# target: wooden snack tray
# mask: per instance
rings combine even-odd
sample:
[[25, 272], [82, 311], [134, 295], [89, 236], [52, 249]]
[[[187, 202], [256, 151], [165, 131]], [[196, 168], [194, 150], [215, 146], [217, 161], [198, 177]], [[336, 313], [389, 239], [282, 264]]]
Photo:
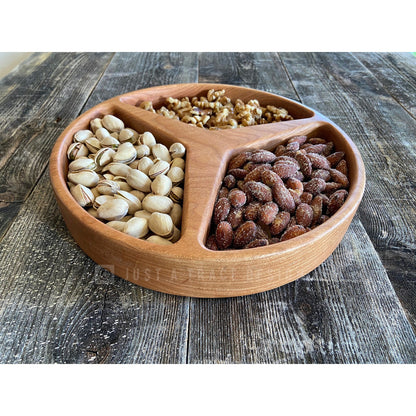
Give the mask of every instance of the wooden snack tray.
[[[360, 153], [350, 138], [334, 123], [314, 110], [284, 97], [253, 89], [230, 85], [196, 83], [159, 86], [135, 91], [112, 98], [88, 110], [71, 123], [58, 138], [50, 158], [50, 177], [59, 207], [69, 231], [84, 252], [96, 262], [116, 275], [143, 287], [171, 294], [209, 298], [248, 295], [272, 289], [290, 282], [312, 271], [331, 255], [342, 239], [362, 199], [365, 185], [365, 169]], [[230, 158], [243, 150], [266, 149], [271, 150], [295, 135], [323, 138], [334, 142], [336, 151], [343, 151], [348, 164], [350, 185], [349, 195], [342, 207], [324, 223], [307, 233], [290, 240], [267, 246], [250, 249], [215, 251], [205, 248], [205, 241], [209, 230], [214, 203]], [[151, 131], [158, 141], [169, 147], [173, 142], [182, 142], [187, 148], [181, 238], [174, 245], [164, 246], [138, 239], [114, 230], [92, 216], [76, 203], [69, 191], [66, 182], [68, 163], [66, 152], [76, 131], [89, 128], [90, 119], [112, 114], [122, 119], [126, 125], [140, 132]], [[209, 89], [225, 89], [226, 95], [234, 101], [239, 98], [245, 102], [255, 98], [264, 106], [269, 104], [287, 109], [295, 120], [224, 130], [206, 130], [141, 109], [137, 106], [143, 101], [152, 101], [156, 109], [169, 97], [181, 98], [206, 95]]]

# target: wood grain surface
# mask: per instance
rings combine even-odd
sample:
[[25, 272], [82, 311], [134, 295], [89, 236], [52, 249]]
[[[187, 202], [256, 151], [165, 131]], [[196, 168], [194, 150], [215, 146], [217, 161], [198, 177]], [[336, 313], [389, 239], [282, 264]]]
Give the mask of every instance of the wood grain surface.
[[[416, 363], [415, 256], [415, 94], [416, 59], [409, 54], [257, 53], [72, 53], [33, 54], [0, 83], [0, 363]], [[367, 188], [359, 210], [341, 244], [327, 261], [302, 279], [277, 289], [251, 296], [221, 299], [197, 299], [167, 295], [141, 288], [116, 277], [95, 264], [78, 247], [69, 234], [57, 209], [47, 171], [47, 161], [54, 142], [67, 124], [79, 114], [104, 100], [126, 92], [155, 85], [198, 81], [227, 83], [261, 89], [292, 98], [316, 109], [341, 126], [358, 146], [367, 169]]]

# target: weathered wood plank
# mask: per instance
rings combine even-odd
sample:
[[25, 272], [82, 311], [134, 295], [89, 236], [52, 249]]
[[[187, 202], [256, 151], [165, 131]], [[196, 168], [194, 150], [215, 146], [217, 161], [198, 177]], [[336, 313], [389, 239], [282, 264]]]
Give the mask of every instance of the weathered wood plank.
[[185, 361], [188, 305], [187, 300], [144, 290], [113, 276], [89, 259], [78, 247], [68, 232], [58, 210], [46, 171], [36, 188], [24, 205], [0, 245], [0, 363], [58, 363], [117, 362], [176, 363]]
[[294, 282], [271, 291], [251, 296], [220, 300], [192, 299], [189, 356], [190, 363], [398, 363], [416, 363], [416, 338], [405, 316], [387, 276], [360, 221], [355, 219], [338, 248], [328, 260], [308, 275]]
[[416, 56], [410, 53], [385, 53], [354, 53], [354, 55], [361, 63], [367, 67], [394, 99], [416, 118]]
[[52, 146], [61, 132], [69, 121], [76, 117], [108, 62], [113, 54], [86, 54], [60, 53], [58, 54], [33, 54], [21, 64], [19, 71], [14, 71], [0, 81], [0, 217], [2, 221], [0, 228], [0, 237], [13, 220], [19, 206], [31, 191], [47, 165]]
[[[240, 298], [215, 300], [191, 300], [190, 336], [188, 361], [192, 363], [238, 362], [247, 363], [287, 363], [316, 362], [329, 363], [352, 362], [410, 362], [415, 361], [414, 336], [376, 253], [357, 217], [340, 246], [322, 266], [303, 278], [289, 285], [258, 295]], [[218, 82], [236, 83], [241, 81], [240, 72], [231, 68], [239, 68], [239, 54], [228, 54], [224, 56], [211, 55], [209, 61], [214, 60], [219, 78], [213, 79], [210, 64], [202, 65], [203, 59], [200, 60], [200, 78]], [[303, 63], [299, 76], [313, 96], [314, 100], [308, 100], [303, 89], [297, 89], [297, 76], [289, 78], [285, 84], [286, 90], [292, 88], [292, 81], [296, 88], [291, 95], [300, 97], [304, 103], [319, 110], [315, 100], [323, 102], [328, 98], [313, 92], [320, 76], [328, 77], [323, 67], [316, 71], [315, 82], [311, 82], [311, 74], [306, 68], [308, 61], [303, 55], [298, 60]], [[246, 63], [254, 72], [257, 68], [264, 73], [286, 74], [286, 68], [278, 67], [276, 59], [265, 59], [260, 67]], [[274, 83], [285, 78], [280, 76], [269, 76], [271, 85], [262, 84], [261, 89], [277, 89]], [[252, 72], [252, 80], [244, 79], [244, 84], [260, 89], [256, 83], [260, 76]], [[392, 339], [384, 334], [391, 331], [395, 332]], [[245, 55], [245, 60], [254, 59], [254, 55]], [[230, 74], [237, 74], [234, 82]], [[372, 344], [373, 337], [380, 341]], [[397, 326], [391, 326], [392, 318]], [[334, 115], [339, 114], [334, 107]], [[380, 298], [384, 299], [378, 304]]]
[[414, 328], [416, 331], [416, 258], [414, 254], [416, 247], [416, 195], [415, 191], [416, 151], [414, 140], [416, 133], [416, 123], [411, 114], [401, 106], [397, 102], [366, 67], [351, 54], [282, 54], [283, 61], [296, 89], [304, 103], [316, 109], [334, 120], [347, 132], [356, 143], [363, 157], [367, 173], [367, 187], [358, 214], [380, 257]]
[[262, 90], [287, 97], [296, 100], [300, 100], [297, 95], [284, 68], [281, 63], [279, 55], [275, 53], [252, 52], [248, 53], [203, 53], [199, 55], [199, 82], [233, 84]]
[[[128, 53], [120, 52], [116, 54], [106, 70], [98, 86], [90, 97], [84, 110], [86, 110], [108, 99], [118, 95], [144, 88], [165, 84], [171, 84], [192, 82], [196, 82], [197, 78], [197, 55], [194, 53], [156, 53], [152, 52], [148, 53]], [[98, 88], [104, 84], [107, 88]]]
[[[143, 289], [118, 278], [101, 268], [80, 251], [66, 230], [53, 198], [46, 172], [24, 205], [18, 217], [8, 230], [0, 247], [0, 296], [2, 308], [0, 314], [0, 361], [5, 362], [110, 363], [179, 363], [186, 362], [189, 308], [189, 299], [167, 295]], [[94, 92], [84, 108], [88, 108], [102, 100], [138, 87], [145, 87], [146, 82], [165, 83], [162, 69], [152, 75], [132, 70], [139, 60], [142, 68], [163, 68], [166, 62], [175, 62], [174, 74], [166, 70], [167, 82], [195, 82], [196, 54], [181, 59], [178, 54], [160, 54], [160, 62], [157, 54], [116, 54], [108, 70], [113, 71], [126, 67], [126, 76], [103, 75], [97, 84]], [[143, 84], [139, 86], [135, 77], [140, 73]], [[12, 255], [22, 251], [22, 256]]]

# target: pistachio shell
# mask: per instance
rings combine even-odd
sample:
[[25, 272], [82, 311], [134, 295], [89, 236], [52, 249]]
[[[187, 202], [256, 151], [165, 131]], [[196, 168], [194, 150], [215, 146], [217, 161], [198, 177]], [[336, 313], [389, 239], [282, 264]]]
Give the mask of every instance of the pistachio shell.
[[157, 176], [161, 174], [166, 174], [169, 170], [170, 166], [169, 163], [163, 160], [158, 160], [154, 165], [150, 167], [148, 174], [151, 179], [153, 179]]
[[127, 214], [129, 206], [124, 200], [114, 198], [111, 200], [106, 202], [100, 206], [97, 210], [98, 218], [103, 219], [109, 221], [116, 221], [120, 220]]
[[176, 203], [174, 203], [172, 208], [170, 212], [170, 215], [175, 226], [179, 228], [180, 228], [182, 219], [182, 208], [180, 204]]
[[73, 187], [72, 187], [70, 191], [72, 195], [76, 201], [80, 206], [85, 207], [91, 205], [94, 201], [95, 198], [93, 194], [89, 188], [81, 184], [79, 184]]
[[98, 129], [103, 127], [102, 124], [102, 123], [100, 118], [96, 118], [90, 121], [90, 127], [91, 129], [94, 133], [95, 134]]
[[151, 185], [151, 189], [154, 194], [159, 195], [167, 196], [170, 192], [172, 188], [172, 182], [170, 178], [168, 176], [164, 175], [158, 175], [153, 181]]
[[103, 125], [108, 131], [113, 132], [117, 132], [121, 131], [124, 127], [124, 122], [118, 118], [113, 115], [105, 115], [102, 120]]
[[173, 243], [177, 242], [180, 238], [181, 234], [181, 230], [174, 226], [170, 237], [167, 239]]
[[110, 133], [106, 128], [102, 127], [101, 127], [97, 129], [96, 128], [95, 135], [98, 140], [102, 141], [104, 138], [109, 137], [110, 137]]
[[126, 178], [129, 173], [131, 169], [128, 165], [121, 163], [116, 162], [112, 162], [104, 167], [103, 172], [104, 172], [108, 171], [114, 175], [119, 176]]
[[99, 140], [95, 137], [91, 137], [87, 139], [84, 142], [88, 149], [91, 153], [97, 153], [101, 148], [101, 144]]
[[175, 203], [179, 203], [182, 201], [184, 192], [182, 188], [177, 186], [173, 187], [172, 186], [171, 192], [170, 190], [169, 196]]
[[169, 163], [172, 159], [168, 149], [166, 146], [160, 143], [157, 143], [152, 146], [151, 150], [154, 157], [165, 161]]
[[126, 226], [126, 222], [120, 221], [110, 221], [105, 224], [107, 225], [114, 229], [118, 231], [124, 232], [124, 230]]
[[107, 202], [112, 200], [115, 198], [111, 195], [100, 195], [96, 197], [95, 198], [93, 205], [94, 208], [97, 209], [102, 205]]
[[137, 210], [134, 215], [135, 217], [144, 218], [148, 220], [152, 214], [152, 213], [149, 212], [145, 210]]
[[94, 161], [87, 157], [81, 157], [71, 162], [68, 167], [69, 172], [75, 172], [83, 170], [95, 170], [97, 166], [96, 165]]
[[113, 157], [113, 161], [116, 162], [128, 164], [135, 160], [136, 156], [137, 156], [137, 152], [135, 148], [132, 143], [128, 142], [126, 142], [119, 145], [117, 151]]
[[109, 134], [111, 135], [110, 136], [118, 140], [119, 138], [119, 133], [117, 132], [113, 132]]
[[82, 143], [86, 141], [85, 140], [95, 135], [93, 134], [94, 133], [90, 130], [83, 129], [85, 130], [80, 130], [74, 134], [73, 141]]
[[68, 180], [73, 183], [76, 184], [81, 184], [88, 187], [92, 187], [96, 186], [99, 180], [99, 177], [97, 173], [91, 170], [81, 170], [83, 171], [75, 172], [69, 172], [68, 175]]
[[118, 139], [121, 143], [128, 142], [132, 142], [130, 143], [135, 144], [137, 142], [139, 135], [136, 131], [130, 128], [125, 128], [121, 130], [119, 134]]
[[130, 169], [130, 171], [127, 176], [126, 179], [127, 183], [133, 188], [143, 192], [150, 192], [151, 188], [151, 181], [149, 177], [145, 174], [142, 172], [138, 170]]
[[172, 235], [174, 225], [170, 216], [170, 215], [162, 213], [157, 212], [153, 212], [151, 216], [148, 221], [148, 225], [150, 230], [154, 233], [160, 236], [168, 238]]
[[183, 171], [185, 168], [185, 160], [182, 158], [174, 158], [171, 163], [171, 168], [174, 167], [180, 167]]
[[184, 145], [178, 142], [176, 143], [174, 143], [170, 146], [169, 151], [171, 155], [172, 158], [183, 158], [184, 154], [185, 156], [186, 149]]
[[96, 187], [92, 187], [94, 188], [90, 188], [90, 189], [94, 196], [96, 198], [101, 195], [98, 191]]
[[97, 190], [103, 195], [113, 195], [119, 191], [120, 187], [118, 183], [114, 181], [105, 179], [101, 180], [100, 180], [96, 186]]
[[121, 177], [115, 177], [114, 179], [119, 185], [120, 186], [120, 190], [127, 191], [125, 192], [130, 192], [134, 189], [126, 182], [126, 179]]
[[132, 215], [137, 211], [141, 209], [141, 201], [135, 196], [128, 192], [121, 190], [120, 190], [115, 194], [115, 198], [119, 198], [124, 200], [128, 203], [129, 207], [128, 214]]
[[133, 169], [137, 169], [138, 163], [139, 163], [139, 159], [137, 159], [127, 165], [129, 166], [129, 167]]
[[162, 237], [155, 235], [151, 235], [153, 236], [148, 237], [146, 241], [157, 244], [162, 245], [169, 245], [173, 244], [172, 242]]
[[74, 160], [79, 158], [88, 156], [89, 152], [88, 148], [82, 143], [71, 143], [67, 151], [67, 156], [69, 160]]
[[139, 160], [137, 165], [137, 169], [148, 175], [149, 173], [150, 168], [154, 165], [154, 163], [150, 158], [145, 156], [146, 157], [143, 157]]
[[148, 220], [145, 218], [134, 217], [127, 221], [124, 231], [125, 233], [137, 238], [141, 238], [147, 235], [149, 230], [148, 225]]
[[114, 156], [116, 152], [113, 149], [106, 147], [97, 151], [95, 155], [95, 162], [98, 166], [102, 167], [112, 162]]
[[138, 141], [140, 144], [144, 144], [151, 148], [156, 144], [156, 140], [152, 133], [150, 132], [144, 132], [143, 134], [139, 135]]
[[89, 214], [95, 218], [98, 218], [97, 211], [95, 208], [91, 207], [87, 209], [87, 211]]
[[142, 201], [146, 194], [144, 192], [137, 190], [133, 190], [129, 191], [129, 192], [141, 201]]
[[137, 146], [135, 146], [135, 148], [137, 152], [137, 156], [138, 158], [142, 158], [151, 154], [151, 150], [148, 145], [141, 144]]
[[171, 179], [173, 186], [175, 186], [181, 183], [184, 179], [184, 172], [181, 168], [177, 167], [171, 167], [168, 173], [167, 172], [167, 176]]
[[171, 199], [165, 196], [156, 195], [152, 194], [148, 194], [142, 201], [142, 208], [150, 212], [169, 213], [172, 208], [173, 204]]
[[100, 141], [102, 147], [107, 147], [115, 149], [120, 145], [120, 143], [117, 139], [110, 135], [105, 137]]

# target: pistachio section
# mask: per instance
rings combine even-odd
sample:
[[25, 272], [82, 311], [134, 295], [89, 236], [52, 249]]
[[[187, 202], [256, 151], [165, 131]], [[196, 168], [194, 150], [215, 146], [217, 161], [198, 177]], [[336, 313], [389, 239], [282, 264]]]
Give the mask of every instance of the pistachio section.
[[68, 146], [67, 153], [69, 164], [67, 179], [68, 187], [75, 201], [95, 218], [105, 223], [111, 228], [125, 234], [157, 244], [165, 245], [172, 244], [180, 239], [181, 231], [183, 188], [186, 163], [185, 159], [186, 149], [182, 143], [177, 142], [168, 147], [158, 141], [150, 131], [139, 132], [128, 126], [116, 116], [110, 114], [90, 120], [89, 129], [81, 129], [74, 134], [72, 143]]

